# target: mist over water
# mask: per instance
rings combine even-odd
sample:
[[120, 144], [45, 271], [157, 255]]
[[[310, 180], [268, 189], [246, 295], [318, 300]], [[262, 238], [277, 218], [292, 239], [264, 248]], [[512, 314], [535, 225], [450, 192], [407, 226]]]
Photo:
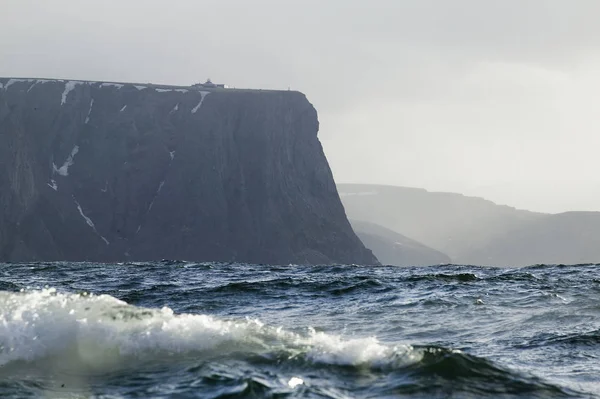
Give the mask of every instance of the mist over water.
[[600, 322], [599, 282], [595, 276], [595, 265], [563, 266], [539, 266], [517, 269], [447, 266], [408, 268], [348, 266], [279, 266], [169, 262], [130, 264], [44, 263], [0, 265], [0, 387], [5, 397], [182, 397], [197, 398], [264, 397], [364, 398], [385, 397], [430, 398], [452, 397], [497, 398], [598, 397]]

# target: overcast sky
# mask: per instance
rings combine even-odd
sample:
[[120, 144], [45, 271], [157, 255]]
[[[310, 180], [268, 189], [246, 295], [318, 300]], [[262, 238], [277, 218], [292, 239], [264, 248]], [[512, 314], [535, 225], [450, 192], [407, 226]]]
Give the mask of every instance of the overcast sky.
[[51, 0], [1, 0], [0, 5], [0, 76], [49, 77], [182, 84], [188, 84], [208, 78], [237, 87], [296, 89], [305, 93], [320, 113], [321, 129], [319, 135], [337, 182], [383, 183], [483, 196], [496, 202], [537, 211], [600, 210], [600, 1], [594, 0], [359, 0]]

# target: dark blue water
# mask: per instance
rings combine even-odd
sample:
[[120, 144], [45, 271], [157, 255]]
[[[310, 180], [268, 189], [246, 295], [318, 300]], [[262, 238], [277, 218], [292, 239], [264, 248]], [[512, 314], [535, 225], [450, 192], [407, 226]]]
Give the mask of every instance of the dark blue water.
[[482, 398], [543, 398], [600, 397], [600, 278], [595, 265], [561, 266], [540, 266], [518, 269], [498, 269], [458, 266], [408, 268], [351, 266], [321, 267], [161, 262], [150, 264], [102, 264], [68, 263], [0, 264], [0, 397], [5, 398], [82, 398]]

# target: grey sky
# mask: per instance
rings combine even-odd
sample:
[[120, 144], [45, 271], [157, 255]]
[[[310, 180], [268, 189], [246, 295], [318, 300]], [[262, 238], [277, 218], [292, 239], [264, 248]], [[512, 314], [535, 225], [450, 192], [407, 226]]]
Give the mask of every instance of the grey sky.
[[0, 19], [0, 76], [30, 76], [186, 84], [209, 78], [238, 87], [291, 88], [303, 91], [319, 111], [321, 126], [320, 137], [337, 181], [394, 184], [482, 196], [500, 203], [539, 211], [600, 210], [600, 117], [600, 2], [596, 0], [489, 0], [288, 0], [180, 0], [176, 1], [138, 0], [2, 0]]

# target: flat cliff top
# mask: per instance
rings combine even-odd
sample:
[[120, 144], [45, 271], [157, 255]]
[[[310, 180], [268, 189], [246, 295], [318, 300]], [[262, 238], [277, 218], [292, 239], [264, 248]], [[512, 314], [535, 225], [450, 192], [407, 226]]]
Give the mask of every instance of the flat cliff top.
[[243, 92], [288, 93], [303, 93], [293, 90], [282, 90], [251, 88], [221, 87], [216, 86], [214, 87], [198, 85], [200, 86], [188, 85], [189, 86], [146, 83], [92, 80], [70, 79], [47, 78], [29, 77], [0, 77], [0, 89], [8, 87], [15, 83], [22, 82], [36, 83], [57, 82], [73, 82], [81, 84], [88, 84], [104, 86], [114, 86], [118, 87], [127, 86], [133, 86], [139, 89], [137, 90], [152, 89], [159, 91], [197, 91], [220, 92], [232, 92], [230, 93]]

